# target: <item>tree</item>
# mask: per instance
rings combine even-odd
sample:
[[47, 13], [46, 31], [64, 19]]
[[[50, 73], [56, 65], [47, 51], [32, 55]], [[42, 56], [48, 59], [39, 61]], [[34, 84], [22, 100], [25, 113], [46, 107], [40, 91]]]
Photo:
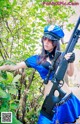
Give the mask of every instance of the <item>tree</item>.
[[[73, 24], [69, 24], [68, 20], [71, 16], [71, 15], [75, 13], [71, 6], [56, 5], [52, 5], [51, 0], [46, 1], [38, 0], [32, 0], [34, 1], [28, 0], [17, 0], [19, 1], [13, 0], [0, 0], [0, 32], [1, 30], [0, 39], [0, 58], [1, 60], [0, 65], [5, 64], [15, 64], [15, 63], [23, 60], [33, 54], [35, 54], [36, 50], [41, 44], [39, 41], [43, 34], [43, 27], [47, 24], [58, 24], [64, 28], [64, 24], [65, 25], [72, 28]], [[19, 70], [15, 73], [11, 72], [0, 72], [0, 84], [1, 82], [0, 88], [1, 86], [0, 92], [3, 92], [4, 98], [2, 98], [0, 95], [1, 101], [1, 110], [0, 112], [3, 111], [3, 106], [2, 102], [3, 100], [5, 104], [5, 99], [6, 97], [5, 95], [10, 95], [10, 98], [7, 98], [8, 101], [7, 109], [4, 110], [8, 111], [9, 110], [17, 114], [14, 114], [14, 118], [18, 118], [16, 119], [16, 124], [20, 124], [20, 121], [19, 123], [17, 119], [19, 119], [22, 123], [32, 123], [36, 124], [38, 114], [39, 114], [41, 103], [42, 105], [42, 91], [44, 87], [40, 87], [42, 86], [42, 82], [35, 70], [30, 69], [27, 71], [23, 69], [24, 70]], [[55, 0], [54, 3], [59, 2], [59, 0]], [[28, 91], [28, 98], [26, 98], [26, 94]], [[38, 91], [33, 89], [41, 89]], [[7, 94], [6, 89], [8, 90], [8, 94]], [[23, 105], [25, 106], [22, 110]], [[22, 102], [23, 100], [24, 98], [24, 103]], [[37, 43], [38, 44], [40, 45], [38, 47]], [[18, 108], [17, 110], [16, 112], [16, 108]], [[46, 2], [46, 4], [43, 3]]]

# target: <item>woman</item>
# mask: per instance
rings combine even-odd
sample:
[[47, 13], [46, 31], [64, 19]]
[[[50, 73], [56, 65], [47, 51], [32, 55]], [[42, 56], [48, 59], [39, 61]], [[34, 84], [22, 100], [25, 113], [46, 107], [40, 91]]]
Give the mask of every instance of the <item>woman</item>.
[[[62, 29], [58, 26], [49, 25], [44, 28], [44, 36], [42, 38], [42, 51], [40, 55], [34, 55], [30, 57], [24, 61], [16, 64], [15, 66], [11, 65], [4, 65], [0, 67], [0, 70], [9, 70], [13, 71], [18, 69], [23, 68], [29, 67], [34, 68], [38, 71], [43, 80], [45, 79], [48, 73], [49, 67], [50, 66], [52, 61], [54, 58], [55, 54], [57, 50], [60, 50], [59, 40], [64, 37], [64, 33]], [[65, 103], [55, 107], [56, 111], [56, 112], [52, 120], [52, 121], [48, 119], [41, 114], [40, 114], [38, 122], [38, 124], [54, 124], [58, 123], [60, 124], [69, 123], [74, 123], [80, 114], [80, 102], [69, 90], [67, 86], [66, 88], [65, 84], [62, 88], [66, 93], [67, 96], [69, 93], [69, 99], [65, 101]], [[55, 72], [60, 61], [61, 57], [60, 56], [55, 65], [55, 67], [51, 74], [49, 78], [49, 80], [48, 84], [45, 84], [44, 96], [45, 98], [47, 94], [48, 95], [53, 84], [51, 81], [52, 78]], [[67, 71], [66, 73], [70, 76], [72, 76], [74, 72], [74, 66], [73, 64], [74, 60], [74, 56], [72, 60], [70, 59], [72, 54], [73, 53], [68, 53], [65, 55], [65, 59], [69, 62]], [[66, 110], [66, 114], [65, 112]]]

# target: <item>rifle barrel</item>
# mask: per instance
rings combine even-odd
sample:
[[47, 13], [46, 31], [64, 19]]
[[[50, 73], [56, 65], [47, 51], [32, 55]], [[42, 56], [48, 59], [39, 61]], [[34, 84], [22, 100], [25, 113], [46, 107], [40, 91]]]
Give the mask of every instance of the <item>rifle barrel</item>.
[[77, 34], [77, 30], [80, 24], [80, 17], [79, 17], [75, 27], [72, 34], [67, 47], [65, 51], [65, 55], [67, 52], [71, 52], [73, 51], [69, 51], [69, 48], [72, 43], [71, 43]]

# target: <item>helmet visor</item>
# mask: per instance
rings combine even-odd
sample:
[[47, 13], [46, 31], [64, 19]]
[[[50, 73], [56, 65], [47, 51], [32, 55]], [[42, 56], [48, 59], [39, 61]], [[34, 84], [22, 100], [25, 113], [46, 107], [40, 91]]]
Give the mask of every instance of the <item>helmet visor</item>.
[[58, 39], [53, 36], [49, 34], [46, 34], [45, 32], [44, 37], [45, 37], [51, 40], [52, 41], [58, 41], [60, 39]]

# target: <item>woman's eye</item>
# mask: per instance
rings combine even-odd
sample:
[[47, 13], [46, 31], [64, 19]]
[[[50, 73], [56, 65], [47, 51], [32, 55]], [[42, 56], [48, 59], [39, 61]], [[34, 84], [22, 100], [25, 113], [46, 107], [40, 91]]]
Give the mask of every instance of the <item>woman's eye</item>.
[[47, 40], [46, 36], [45, 38], [44, 36], [43, 40]]
[[52, 42], [52, 40], [48, 39], [49, 42]]

